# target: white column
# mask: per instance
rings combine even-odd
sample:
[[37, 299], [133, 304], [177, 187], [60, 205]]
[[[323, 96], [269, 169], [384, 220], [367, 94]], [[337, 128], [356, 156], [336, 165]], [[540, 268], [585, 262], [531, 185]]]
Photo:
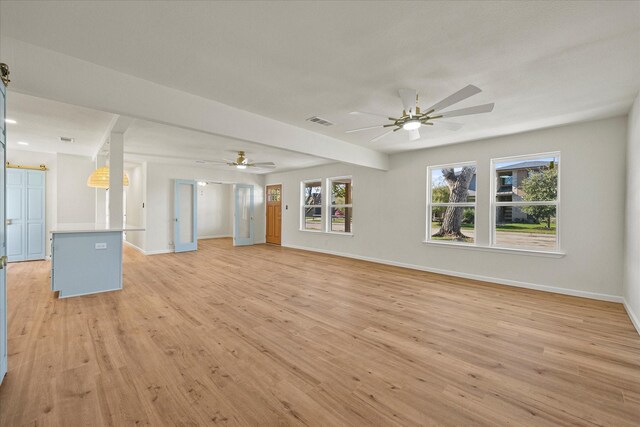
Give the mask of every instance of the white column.
[[112, 227], [121, 227], [123, 216], [123, 175], [124, 171], [123, 166], [124, 162], [123, 159], [124, 137], [123, 133], [112, 132], [110, 135], [109, 152], [109, 225]]
[[[96, 195], [95, 204], [96, 207], [95, 212], [95, 224], [105, 224], [107, 215], [106, 189], [95, 188]], [[107, 165], [107, 156], [98, 154], [96, 157], [95, 164], [96, 169]]]

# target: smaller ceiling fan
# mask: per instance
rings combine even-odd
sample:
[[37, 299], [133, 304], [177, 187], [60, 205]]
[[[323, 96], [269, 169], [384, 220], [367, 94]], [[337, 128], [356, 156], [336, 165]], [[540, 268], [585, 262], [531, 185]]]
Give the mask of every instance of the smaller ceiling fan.
[[439, 112], [482, 91], [474, 85], [469, 85], [426, 109], [423, 113], [419, 106], [418, 91], [410, 89], [400, 89], [398, 93], [404, 108], [400, 117], [396, 118], [381, 114], [362, 112], [351, 112], [354, 114], [372, 116], [389, 120], [393, 123], [390, 123], [345, 131], [351, 133], [380, 128], [394, 128], [368, 141], [374, 142], [379, 140], [391, 133], [403, 129], [407, 131], [411, 142], [420, 138], [419, 129], [423, 126], [432, 126], [436, 124], [446, 129], [457, 130], [461, 128], [463, 124], [443, 121], [438, 119], [491, 112], [494, 107], [494, 103], [480, 105], [447, 112]]
[[246, 157], [244, 151], [238, 151], [238, 155], [235, 161], [225, 160], [226, 164], [230, 166], [234, 166], [239, 169], [253, 168], [253, 167], [257, 168], [272, 169], [277, 166], [272, 162], [261, 162], [251, 163]]

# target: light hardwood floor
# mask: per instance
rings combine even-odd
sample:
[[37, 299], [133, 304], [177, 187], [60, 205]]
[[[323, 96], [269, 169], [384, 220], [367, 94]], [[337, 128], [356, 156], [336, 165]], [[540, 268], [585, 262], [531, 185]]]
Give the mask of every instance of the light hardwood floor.
[[589, 425], [638, 426], [640, 422], [640, 339], [621, 305], [490, 284], [265, 245], [233, 248], [227, 239], [201, 241], [199, 252], [147, 256], [125, 247], [124, 291], [62, 300], [54, 299], [48, 284], [48, 262], [13, 263], [8, 268], [9, 338], [9, 372], [0, 390], [0, 426], [43, 425], [326, 425], [458, 425]]

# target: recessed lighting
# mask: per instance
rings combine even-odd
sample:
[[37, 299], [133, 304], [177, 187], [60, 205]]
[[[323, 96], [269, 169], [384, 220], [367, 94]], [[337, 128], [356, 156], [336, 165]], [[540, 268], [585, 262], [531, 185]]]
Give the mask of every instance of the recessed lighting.
[[28, 146], [29, 144], [28, 142], [20, 141], [18, 141], [17, 144], [19, 145]]
[[15, 124], [17, 123], [16, 120], [11, 119], [9, 118], [5, 118], [5, 123], [11, 124]]

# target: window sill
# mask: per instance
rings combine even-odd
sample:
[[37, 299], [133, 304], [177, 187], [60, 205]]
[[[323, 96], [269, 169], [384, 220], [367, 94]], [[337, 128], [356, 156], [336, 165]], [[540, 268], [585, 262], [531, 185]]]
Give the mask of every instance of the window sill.
[[302, 232], [317, 233], [324, 234], [337, 235], [351, 237], [355, 236], [354, 235], [353, 233], [335, 232], [326, 231], [318, 230], [314, 230], [300, 229], [298, 230]]
[[447, 242], [423, 241], [424, 244], [435, 246], [440, 246], [450, 248], [456, 248], [480, 251], [499, 253], [535, 256], [554, 258], [563, 258], [566, 254], [565, 252], [557, 251], [544, 251], [528, 249], [504, 248], [500, 247], [484, 246], [474, 244], [470, 244]]

